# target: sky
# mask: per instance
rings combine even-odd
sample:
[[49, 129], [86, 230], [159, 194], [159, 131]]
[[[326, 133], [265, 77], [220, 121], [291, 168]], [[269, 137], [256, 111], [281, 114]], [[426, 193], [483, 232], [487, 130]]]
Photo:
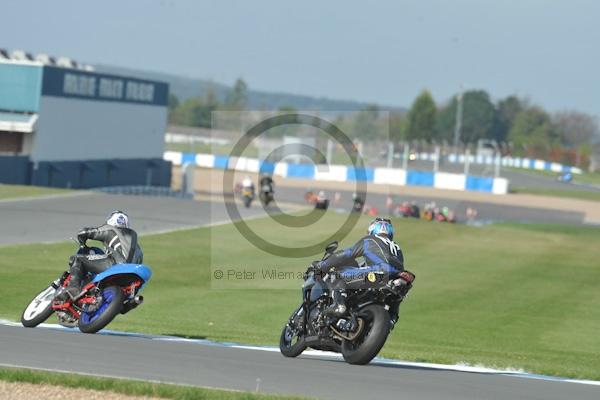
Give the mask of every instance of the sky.
[[527, 97], [551, 111], [577, 110], [600, 116], [600, 0], [460, 0], [302, 1], [113, 0], [93, 1], [70, 0], [1, 0], [0, 48], [14, 49], [68, 56], [82, 62], [98, 63], [170, 73], [230, 84], [240, 76], [254, 89], [364, 101], [396, 106], [409, 106], [422, 89], [429, 89], [440, 104], [462, 89], [486, 89], [495, 100], [511, 94]]

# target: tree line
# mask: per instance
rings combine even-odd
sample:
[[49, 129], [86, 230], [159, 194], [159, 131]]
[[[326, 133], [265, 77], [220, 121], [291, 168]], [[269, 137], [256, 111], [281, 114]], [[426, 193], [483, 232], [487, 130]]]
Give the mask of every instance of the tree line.
[[[416, 98], [408, 111], [384, 110], [373, 104], [357, 112], [340, 114], [334, 122], [353, 139], [391, 141], [397, 144], [406, 142], [424, 146], [435, 144], [453, 144], [458, 114], [460, 122], [459, 144], [464, 147], [475, 145], [481, 138], [494, 142], [503, 154], [540, 158], [585, 166], [600, 135], [597, 119], [587, 114], [576, 111], [562, 111], [552, 113], [524, 98], [513, 95], [494, 101], [485, 90], [468, 90], [439, 105], [428, 90], [423, 90]], [[212, 124], [212, 113], [216, 111], [242, 111], [247, 109], [248, 97], [248, 84], [239, 77], [225, 98], [219, 99], [210, 88], [202, 97], [191, 98], [181, 102], [172, 94], [169, 98], [169, 124], [210, 128]], [[269, 133], [274, 136], [294, 133], [282, 128]], [[282, 107], [280, 111], [295, 112], [294, 107]]]
[[[493, 141], [506, 153], [515, 155], [548, 159], [559, 158], [580, 158], [572, 161], [580, 163], [582, 158], [590, 156], [594, 142], [600, 138], [600, 134], [596, 118], [578, 111], [563, 111], [551, 113], [540, 106], [533, 104], [527, 99], [512, 95], [494, 102], [485, 90], [470, 90], [452, 97], [450, 101], [438, 107], [429, 91], [425, 90], [418, 95], [407, 113], [399, 118], [395, 125], [391, 124], [390, 135], [407, 141], [442, 142], [453, 144], [458, 114], [460, 121], [460, 135], [459, 140], [462, 145], [471, 145], [482, 139]], [[458, 112], [459, 102], [462, 102], [462, 119]]]

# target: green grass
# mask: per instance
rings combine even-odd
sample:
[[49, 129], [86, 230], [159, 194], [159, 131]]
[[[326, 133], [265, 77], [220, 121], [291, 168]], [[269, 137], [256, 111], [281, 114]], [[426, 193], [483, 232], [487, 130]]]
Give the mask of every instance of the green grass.
[[[220, 155], [230, 155], [233, 150], [233, 144], [223, 145], [216, 144], [198, 143], [190, 144], [192, 143], [165, 143], [165, 151], [174, 151], [188, 153], [196, 153]], [[258, 147], [251, 145], [244, 150], [243, 155], [245, 157], [258, 157]]]
[[[600, 380], [600, 304], [599, 229], [589, 228], [507, 224], [481, 227], [432, 223], [416, 220], [396, 220], [397, 239], [404, 250], [407, 268], [416, 273], [417, 279], [410, 297], [401, 307], [401, 318], [383, 350], [383, 356], [417, 361], [480, 364], [503, 368], [518, 368], [545, 374]], [[111, 329], [195, 337], [256, 344], [277, 344], [283, 323], [300, 300], [300, 280], [211, 280], [211, 269], [258, 271], [262, 268], [301, 273], [313, 257], [291, 259], [269, 255], [253, 247], [230, 225], [142, 237], [146, 263], [152, 266], [155, 275], [144, 292], [146, 301], [142, 307], [113, 321]], [[65, 243], [0, 247], [0, 316], [16, 320], [31, 297], [64, 269], [74, 245]], [[248, 224], [266, 239], [297, 247], [315, 243], [341, 225], [344, 215], [328, 215], [313, 228], [283, 228], [268, 219], [254, 220]], [[363, 218], [342, 244], [349, 245], [363, 235], [369, 219]]]
[[573, 189], [570, 187], [563, 189], [554, 189], [524, 188], [520, 187], [514, 188], [511, 187], [511, 193], [531, 194], [533, 195], [546, 196], [567, 198], [571, 198], [583, 200], [600, 201], [600, 192], [594, 192], [582, 190]]
[[133, 396], [144, 396], [168, 399], [187, 400], [205, 399], [218, 400], [285, 400], [300, 399], [296, 397], [279, 396], [254, 393], [207, 389], [189, 386], [153, 383], [139, 381], [94, 377], [81, 375], [49, 372], [24, 369], [6, 368], [0, 368], [0, 380], [11, 382], [18, 382], [36, 384], [44, 384], [74, 388], [80, 388], [92, 390], [106, 391]]
[[17, 185], [8, 185], [0, 184], [0, 199], [8, 199], [26, 197], [33, 197], [49, 195], [56, 194], [62, 194], [70, 192], [68, 189], [53, 188], [33, 186]]

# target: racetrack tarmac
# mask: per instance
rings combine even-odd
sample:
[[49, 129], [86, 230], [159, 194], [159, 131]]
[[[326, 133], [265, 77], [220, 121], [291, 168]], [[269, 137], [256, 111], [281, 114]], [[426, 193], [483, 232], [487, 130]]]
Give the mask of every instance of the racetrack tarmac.
[[[488, 203], [480, 201], [470, 201], [450, 198], [446, 199], [433, 199], [424, 196], [406, 195], [392, 195], [394, 205], [404, 201], [415, 202], [422, 208], [424, 204], [435, 200], [438, 207], [448, 207], [455, 211], [458, 222], [465, 222], [467, 208], [471, 207], [477, 209], [479, 221], [545, 223], [574, 224], [583, 224], [585, 215], [581, 212], [543, 209], [538, 208]], [[276, 200], [288, 202], [302, 201], [305, 191], [299, 188], [279, 187], [276, 191]], [[367, 203], [377, 208], [380, 215], [389, 215], [386, 205], [387, 195], [373, 192], [369, 192], [366, 199]], [[331, 208], [340, 207], [346, 210], [350, 209], [352, 205], [352, 191], [335, 190], [341, 195], [340, 205], [332, 204]], [[333, 202], [334, 191], [328, 190], [327, 195]], [[313, 190], [326, 189], [326, 185], [314, 188]]]
[[[133, 227], [139, 234], [145, 234], [226, 222], [230, 220], [223, 202], [196, 201], [166, 197], [155, 197], [115, 195], [93, 192], [86, 192], [73, 195], [42, 197], [44, 198], [18, 199], [0, 202], [0, 218], [2, 228], [0, 230], [0, 245], [65, 241], [75, 236], [80, 227], [101, 225], [112, 210], [123, 210], [128, 213]], [[247, 209], [240, 207], [240, 213], [243, 218], [266, 215], [260, 206]]]
[[20, 327], [0, 325], [0, 365], [66, 371], [98, 375], [250, 391], [254, 391], [258, 388], [260, 392], [300, 395], [326, 399], [358, 399], [403, 398], [419, 400], [436, 399], [600, 399], [600, 387], [575, 383], [547, 381], [494, 374], [470, 373], [427, 368], [376, 363], [366, 366], [353, 366], [329, 357], [302, 356], [296, 359], [285, 359], [278, 352], [240, 348], [186, 341], [154, 340], [152, 336], [144, 337], [81, 334], [76, 331], [66, 331], [43, 328], [30, 329]]
[[[0, 201], [0, 220], [2, 224], [0, 231], [0, 246], [14, 244], [55, 242], [64, 241], [76, 235], [78, 228], [102, 224], [109, 212], [116, 210], [125, 210], [129, 214], [134, 228], [141, 234], [146, 234], [230, 222], [224, 202], [217, 197], [207, 198], [210, 193], [200, 194], [201, 201], [196, 201], [166, 197], [154, 197], [119, 195], [91, 192], [84, 192], [71, 195]], [[478, 221], [504, 221], [582, 224], [585, 220], [582, 212], [553, 210], [478, 202], [450, 198], [448, 199], [436, 199], [438, 206], [447, 206], [455, 210], [459, 221], [465, 221], [465, 211], [469, 206], [478, 209]], [[276, 200], [288, 211], [296, 205], [310, 206], [304, 202], [305, 189], [296, 187], [277, 187], [276, 192]], [[369, 192], [367, 198], [368, 203], [378, 208], [380, 215], [387, 215], [385, 194]], [[268, 215], [256, 200], [248, 210], [238, 205], [238, 209], [243, 219]], [[340, 190], [341, 202], [330, 207], [345, 210], [350, 210], [352, 192]], [[422, 196], [394, 195], [396, 205], [399, 201], [415, 201], [421, 205], [432, 200]], [[327, 191], [330, 197], [334, 196], [334, 191]]]

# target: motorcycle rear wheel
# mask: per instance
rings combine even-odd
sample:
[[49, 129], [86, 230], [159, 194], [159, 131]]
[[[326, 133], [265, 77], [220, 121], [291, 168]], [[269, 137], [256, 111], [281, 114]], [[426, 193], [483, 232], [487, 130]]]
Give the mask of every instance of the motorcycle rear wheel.
[[102, 289], [103, 303], [94, 313], [82, 313], [79, 320], [78, 325], [81, 332], [86, 333], [95, 333], [99, 331], [109, 324], [121, 311], [123, 302], [123, 294], [119, 286], [112, 286]]
[[369, 363], [379, 352], [386, 342], [390, 329], [390, 316], [383, 306], [371, 304], [358, 311], [358, 317], [363, 319], [365, 323], [365, 332], [358, 338], [353, 341], [343, 340], [341, 349], [344, 360], [350, 364], [361, 365]]

